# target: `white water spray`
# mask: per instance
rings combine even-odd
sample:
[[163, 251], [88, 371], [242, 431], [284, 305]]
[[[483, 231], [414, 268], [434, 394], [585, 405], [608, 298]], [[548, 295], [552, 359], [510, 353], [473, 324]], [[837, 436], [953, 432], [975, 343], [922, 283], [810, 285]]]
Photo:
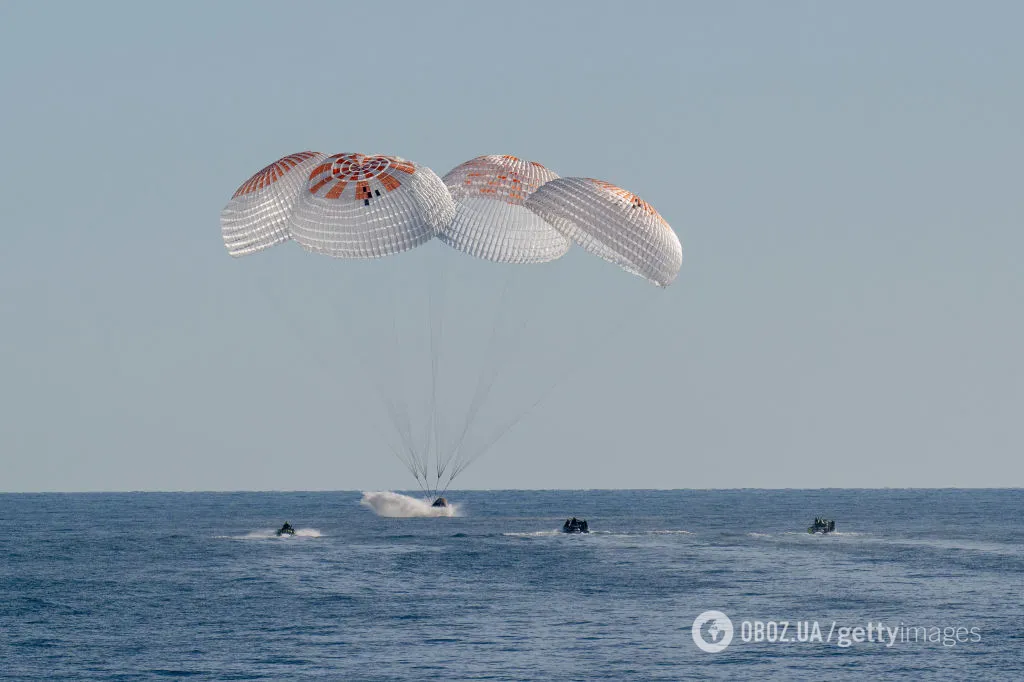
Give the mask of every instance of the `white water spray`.
[[373, 510], [378, 516], [394, 518], [451, 517], [458, 515], [458, 506], [450, 503], [445, 507], [432, 507], [432, 500], [416, 498], [388, 491], [372, 491], [364, 492], [360, 504]]

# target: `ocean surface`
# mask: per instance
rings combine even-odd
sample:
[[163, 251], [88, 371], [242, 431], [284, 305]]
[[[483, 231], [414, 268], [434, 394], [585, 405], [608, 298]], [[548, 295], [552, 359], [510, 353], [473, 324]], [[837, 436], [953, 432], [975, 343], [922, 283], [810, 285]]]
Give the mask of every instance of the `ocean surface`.
[[[187, 677], [193, 680], [491, 680], [878, 679], [1023, 680], [1024, 669], [1024, 490], [731, 490], [727, 491], [552, 491], [448, 492], [460, 515], [450, 518], [384, 518], [360, 503], [362, 492], [240, 493], [0, 494], [0, 678], [7, 680], [137, 680]], [[732, 639], [721, 652], [705, 652], [694, 643], [693, 620], [707, 610], [721, 611], [732, 625]], [[705, 642], [723, 644], [729, 624], [716, 617], [698, 631]], [[817, 514], [837, 520], [834, 536], [810, 536], [805, 530]], [[572, 515], [589, 520], [591, 534], [569, 536], [556, 531]], [[288, 520], [299, 535], [278, 539], [272, 531]]]

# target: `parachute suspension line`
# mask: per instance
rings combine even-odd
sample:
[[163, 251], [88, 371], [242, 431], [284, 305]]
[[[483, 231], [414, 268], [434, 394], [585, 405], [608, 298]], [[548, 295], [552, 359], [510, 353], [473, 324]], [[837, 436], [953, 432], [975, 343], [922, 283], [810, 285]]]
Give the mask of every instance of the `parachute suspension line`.
[[[280, 317], [284, 322], [284, 328], [291, 333], [298, 345], [302, 345], [308, 341], [308, 336], [301, 333], [296, 320], [289, 311], [289, 307], [278, 297], [274, 287], [269, 285], [262, 275], [257, 275], [257, 282], [265, 297], [277, 310]], [[306, 355], [313, 355], [322, 370], [328, 370], [314, 373], [324, 386], [333, 389], [337, 388], [330, 380], [329, 374], [339, 375], [337, 371], [332, 372], [328, 367], [333, 366], [336, 371], [338, 367], [316, 346], [306, 348]], [[396, 458], [408, 467], [412, 464], [406, 455], [394, 446], [374, 420], [370, 418], [365, 401], [354, 401], [363, 413], [365, 421], [371, 425], [381, 439]], [[384, 396], [380, 395], [383, 402], [388, 403]]]
[[[440, 271], [439, 311], [436, 315], [436, 339], [434, 333], [435, 327], [433, 323], [435, 316], [433, 305], [430, 306], [431, 322], [431, 342], [432, 394], [431, 416], [435, 465], [434, 495], [440, 486], [443, 469], [441, 465], [441, 458], [442, 446], [440, 417], [437, 402], [437, 396], [439, 389], [441, 351], [443, 347], [444, 317], [444, 311], [446, 300], [446, 270], [443, 266], [443, 258], [437, 258], [438, 265], [436, 269]], [[430, 268], [433, 276], [434, 268]]]
[[[411, 432], [408, 409], [404, 402], [392, 398], [385, 384], [387, 380], [379, 377], [376, 381], [368, 382], [376, 391], [381, 402], [384, 406], [394, 430], [398, 435], [406, 455], [399, 458], [413, 474], [419, 485], [418, 458]], [[362, 348], [354, 342], [349, 343], [358, 359], [358, 367], [367, 368], [374, 366], [368, 363]], [[344, 315], [335, 310], [339, 323], [339, 328], [345, 329], [348, 323]], [[400, 357], [396, 348], [395, 356]], [[394, 449], [388, 440], [390, 449]]]
[[[462, 449], [465, 439], [473, 429], [469, 428], [463, 435], [463, 442], [460, 442], [459, 452], [457, 457], [453, 457], [455, 464], [449, 479], [449, 485], [459, 473], [488, 449], [489, 445], [482, 450], [468, 457], [463, 456], [464, 450]], [[477, 407], [477, 411], [481, 409], [490, 391], [491, 386], [497, 381], [498, 375], [503, 365], [495, 368], [490, 383], [485, 391], [480, 403]], [[529, 317], [525, 317], [511, 337], [512, 341], [517, 341], [533, 319]]]
[[[386, 410], [395, 431], [398, 435], [407, 454], [407, 458], [401, 458], [409, 469], [413, 470], [416, 465], [416, 452], [410, 432], [408, 410], [405, 404], [390, 397], [387, 385], [386, 379], [378, 376], [376, 380], [367, 382], [373, 386]], [[358, 368], [368, 368], [374, 366], [367, 361], [362, 344], [358, 343], [353, 333], [349, 339], [349, 346], [358, 360]], [[345, 339], [344, 330], [351, 328], [351, 315], [346, 315], [344, 311], [333, 305], [326, 306], [334, 313], [339, 328], [343, 332], [339, 335]]]
[[[467, 458], [463, 456], [463, 446], [472, 428], [471, 420], [467, 420], [466, 428], [462, 434], [457, 452], [450, 459], [456, 464], [452, 468], [445, 490], [449, 487], [458, 474], [474, 460], [483, 454], [489, 446], [485, 447], [482, 451]], [[511, 354], [502, 355], [501, 361], [493, 367], [491, 377], [485, 386], [478, 404], [474, 405], [474, 416], [481, 409], [501, 371], [507, 364]], [[516, 346], [528, 326], [534, 319], [528, 313], [521, 321], [509, 338], [511, 345]], [[500, 324], [496, 322], [492, 332], [496, 335]], [[513, 271], [518, 279], [521, 270], [517, 269]], [[526, 310], [535, 312], [535, 309], [531, 307]], [[503, 301], [501, 308], [506, 308]]]
[[[442, 474], [453, 460], [457, 462], [460, 451], [479, 411], [483, 406], [500, 372], [508, 358], [508, 353], [500, 358], [490, 367], [486, 367], [488, 360], [494, 357], [498, 334], [503, 322], [507, 308], [506, 302], [513, 279], [520, 271], [520, 266], [516, 266], [511, 269], [505, 279], [496, 310], [485, 354], [481, 361], [482, 365], [475, 389], [466, 413], [462, 428], [444, 462]], [[525, 318], [511, 341], [515, 342], [526, 325], [529, 318]]]
[[[457, 462], [450, 476], [449, 483], [470, 464], [489, 450], [495, 444], [550, 396], [554, 389], [584, 367], [586, 363], [574, 363], [551, 382], [534, 402], [516, 415], [494, 432], [493, 436], [469, 456]], [[633, 308], [632, 314], [624, 315], [619, 321], [605, 336], [609, 340], [616, 340], [627, 326], [627, 322], [632, 322], [638, 319], [653, 307], [657, 299], [651, 296], [644, 304]]]
[[[372, 387], [387, 412], [394, 430], [399, 436], [405, 455], [400, 455], [380, 428], [375, 422], [367, 409], [365, 401], [353, 401], [360, 404], [367, 422], [374, 424], [374, 429], [400, 461], [416, 476], [418, 462], [408, 425], [408, 416], [407, 409], [404, 429], [401, 414], [387, 394], [386, 387], [381, 379], [374, 380], [368, 376], [364, 376], [364, 385]], [[359, 343], [343, 332], [349, 327], [350, 321], [333, 305], [328, 304], [324, 306], [335, 315], [339, 330], [339, 338], [343, 341], [348, 341], [348, 346], [357, 360], [355, 364], [357, 370], [362, 370], [366, 375], [371, 374], [365, 369], [374, 366], [368, 363]], [[293, 323], [291, 330], [301, 345], [308, 344], [309, 334], [303, 336], [294, 324], [294, 318], [284, 312], [288, 307], [271, 295], [271, 297], [279, 307], [279, 312]], [[324, 289], [316, 284], [315, 277], [312, 283], [316, 289]], [[335, 371], [335, 376], [341, 376], [340, 372]], [[317, 349], [315, 353], [324, 357]]]
[[399, 309], [399, 283], [389, 277], [385, 277], [390, 298], [392, 347], [393, 351], [392, 355], [393, 363], [388, 363], [389, 368], [397, 362], [397, 371], [390, 375], [391, 384], [388, 401], [392, 420], [403, 441], [408, 452], [410, 462], [408, 467], [423, 490], [428, 485], [425, 465], [426, 453], [417, 449], [410, 412], [406, 387], [401, 384], [404, 368], [401, 364], [405, 354], [401, 346], [401, 336], [398, 331]]
[[[434, 307], [435, 269], [428, 267], [428, 314], [429, 342], [431, 381], [431, 389], [424, 448], [425, 457], [424, 464], [424, 477], [428, 477], [429, 455], [433, 449], [436, 459], [436, 434], [437, 422], [436, 418], [437, 408], [438, 376], [439, 367], [438, 356], [438, 343]], [[435, 480], [435, 490], [437, 485]]]
[[408, 456], [402, 460], [418, 480], [420, 476], [419, 469], [419, 460], [407, 428], [403, 431], [400, 427], [401, 421], [397, 409], [394, 404], [389, 398], [382, 396], [382, 400], [405, 448]]
[[[419, 483], [421, 476], [423, 480], [421, 488], [426, 484], [425, 452], [417, 451], [408, 402], [401, 397], [403, 393], [403, 387], [399, 385], [404, 368], [399, 365], [397, 375], [393, 379], [393, 385], [390, 394], [397, 397], [393, 400], [388, 398], [389, 408], [393, 422], [403, 441], [409, 453], [410, 461], [409, 467]], [[398, 284], [391, 278], [383, 277], [388, 283], [388, 291], [391, 301], [390, 309], [391, 313], [392, 359], [397, 363], [401, 364], [401, 359], [405, 356], [400, 345], [400, 336], [398, 332], [399, 306]]]

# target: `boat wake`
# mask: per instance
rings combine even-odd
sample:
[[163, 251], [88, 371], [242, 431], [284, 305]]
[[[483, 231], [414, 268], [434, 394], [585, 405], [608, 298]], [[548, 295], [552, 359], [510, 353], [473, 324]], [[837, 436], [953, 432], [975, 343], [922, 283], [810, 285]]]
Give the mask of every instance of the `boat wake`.
[[360, 504], [371, 509], [379, 516], [393, 518], [414, 518], [447, 517], [458, 516], [458, 505], [452, 504], [442, 507], [434, 507], [431, 500], [416, 498], [388, 491], [364, 491]]
[[[624, 531], [590, 530], [588, 535], [613, 537], [633, 537], [648, 536], [671, 535], [695, 535], [692, 531], [672, 529], [666, 529], [664, 530], [651, 530], [630, 532]], [[527, 532], [503, 532], [502, 535], [508, 537], [533, 537], [556, 536], [567, 535], [562, 530], [552, 529]]]
[[240, 540], [284, 540], [298, 538], [319, 538], [323, 536], [320, 530], [313, 528], [296, 528], [294, 537], [286, 534], [278, 536], [275, 529], [262, 529], [250, 532], [243, 535], [231, 536], [217, 536], [218, 538]]
[[562, 531], [555, 529], [547, 530], [527, 532], [504, 532], [500, 535], [507, 537], [524, 537], [522, 538], [531, 537], [554, 536], [559, 536], [563, 535]]

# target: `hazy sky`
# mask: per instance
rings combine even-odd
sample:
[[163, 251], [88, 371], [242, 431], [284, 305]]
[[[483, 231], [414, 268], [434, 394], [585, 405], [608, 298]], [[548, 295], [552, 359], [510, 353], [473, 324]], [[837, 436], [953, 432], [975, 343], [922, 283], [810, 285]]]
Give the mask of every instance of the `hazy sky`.
[[[684, 264], [675, 284], [663, 291], [583, 254], [520, 275], [501, 323], [554, 320], [503, 339], [516, 359], [502, 370], [519, 381], [503, 398], [520, 410], [545, 392], [544, 366], [567, 372], [544, 401], [456, 481], [465, 488], [1024, 486], [1024, 191], [1020, 186], [1024, 151], [1024, 5], [1012, 2], [402, 3], [72, 3], [0, 2], [0, 230], [0, 490], [408, 489], [413, 481], [370, 424], [385, 412], [366, 378], [372, 367], [419, 363], [372, 335], [403, 318], [379, 291], [437, 294], [452, 382], [471, 376], [469, 359], [496, 323], [459, 307], [458, 295], [500, 290], [480, 269], [438, 249], [365, 268], [287, 249], [233, 261], [220, 242], [219, 212], [237, 187], [264, 164], [298, 150], [379, 152], [407, 157], [442, 173], [479, 154], [511, 154], [539, 161], [560, 174], [604, 178], [642, 195], [674, 226], [684, 246]], [[457, 326], [476, 322], [478, 341]]]

